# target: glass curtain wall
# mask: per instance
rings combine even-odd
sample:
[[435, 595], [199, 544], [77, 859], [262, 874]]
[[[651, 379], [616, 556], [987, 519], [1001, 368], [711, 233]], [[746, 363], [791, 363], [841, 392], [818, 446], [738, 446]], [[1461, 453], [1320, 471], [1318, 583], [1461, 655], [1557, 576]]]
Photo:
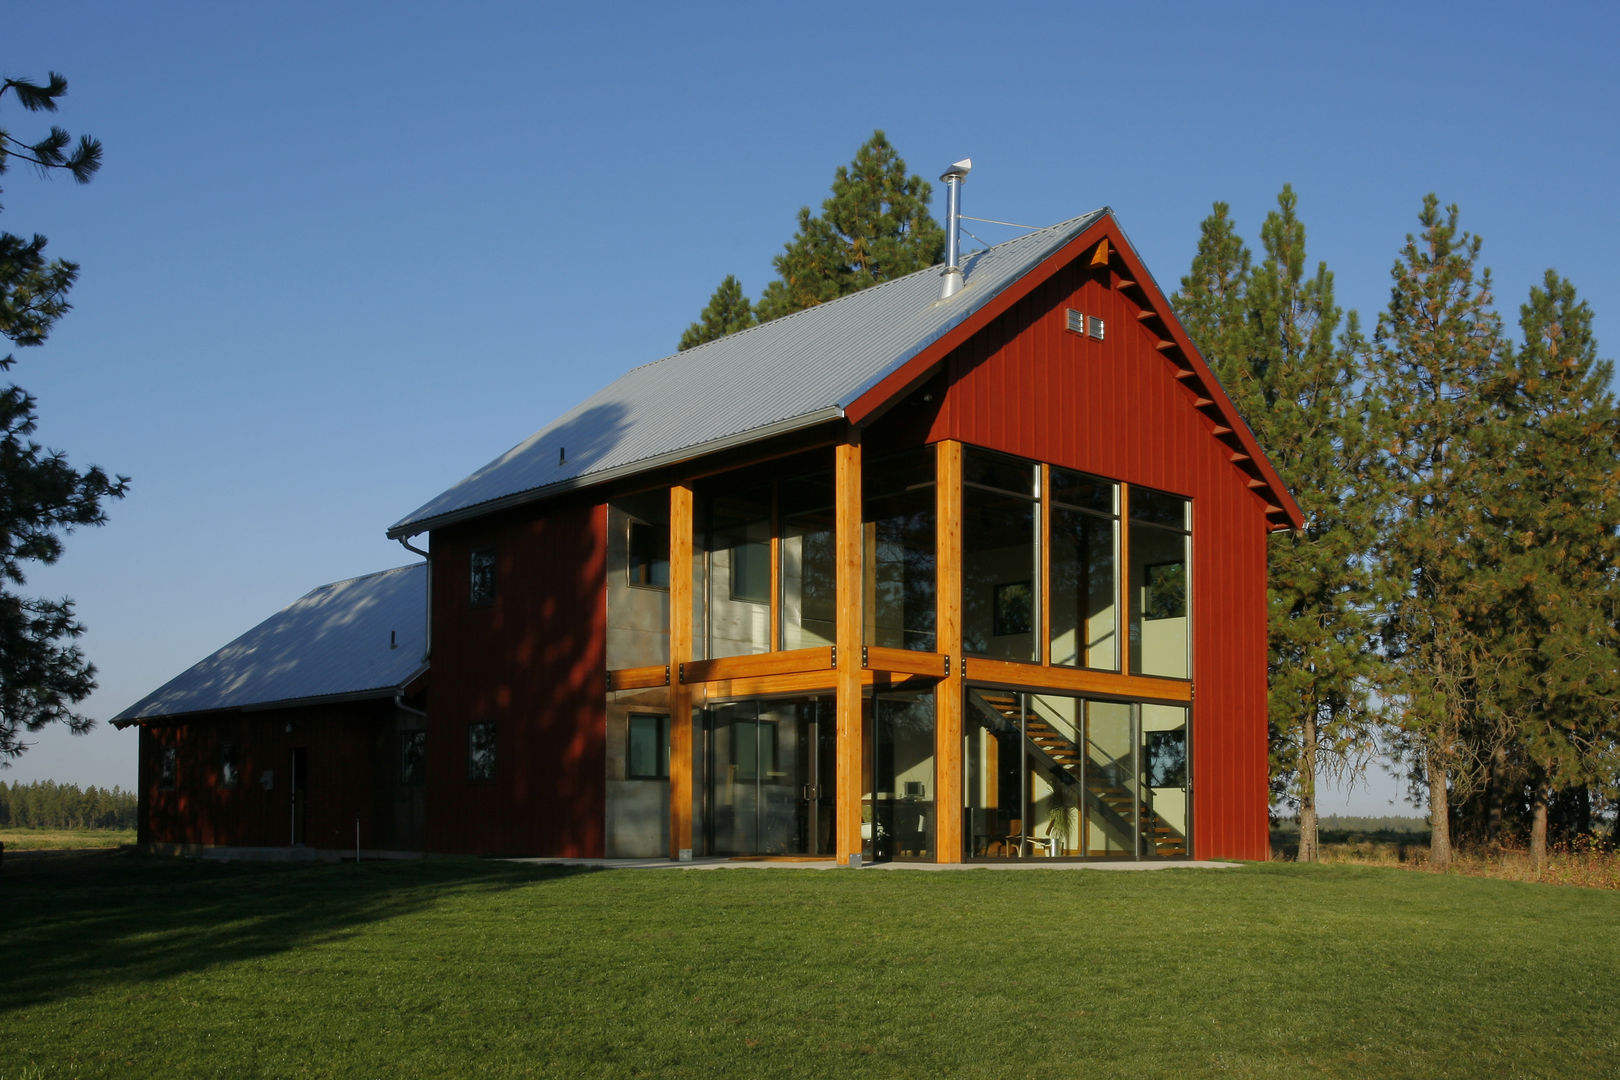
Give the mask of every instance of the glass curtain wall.
[[780, 525], [780, 649], [795, 649], [834, 645], [836, 634], [834, 479], [830, 473], [819, 472], [782, 481], [778, 485], [778, 509]]
[[964, 726], [964, 832], [970, 856], [979, 858], [1084, 857], [1169, 857], [1186, 855], [1189, 794], [1185, 707], [1098, 701], [1063, 695], [969, 688]]
[[964, 453], [962, 605], [964, 650], [969, 654], [1019, 661], [1041, 660], [1039, 583], [1041, 579], [1039, 492], [1040, 468], [1035, 463], [969, 447]]
[[864, 511], [866, 643], [873, 645], [925, 651], [935, 650], [936, 635], [935, 458], [932, 446], [866, 463], [863, 480]]
[[1050, 664], [1119, 671], [1118, 484], [1054, 466], [1049, 470], [1051, 487], [1050, 576]]
[[1188, 499], [1134, 486], [1129, 492], [1130, 609], [1131, 669], [1133, 674], [1190, 678], [1189, 626], [1191, 505]]
[[935, 714], [933, 694], [878, 694], [869, 700], [866, 746], [868, 750], [862, 832], [864, 858], [874, 861], [903, 860], [932, 861], [935, 849]]

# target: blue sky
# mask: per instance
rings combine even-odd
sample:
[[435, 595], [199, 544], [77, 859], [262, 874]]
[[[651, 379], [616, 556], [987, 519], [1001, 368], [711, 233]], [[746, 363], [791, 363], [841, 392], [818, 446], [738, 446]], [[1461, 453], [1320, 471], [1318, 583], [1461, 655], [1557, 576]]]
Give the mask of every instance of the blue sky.
[[[1312, 252], [1335, 272], [1340, 302], [1371, 326], [1388, 297], [1389, 270], [1427, 192], [1461, 205], [1463, 226], [1482, 235], [1501, 310], [1510, 318], [1549, 265], [1570, 278], [1595, 307], [1600, 341], [1616, 327], [1620, 73], [1611, 56], [1620, 20], [1611, 4], [1300, 4], [744, 4], [316, 3], [13, 3], [0, 12], [0, 70], [9, 77], [66, 73], [72, 90], [55, 122], [103, 140], [107, 164], [91, 186], [37, 179], [20, 165], [5, 177], [0, 229], [48, 235], [52, 252], [83, 264], [74, 306], [45, 347], [20, 351], [13, 378], [40, 398], [41, 440], [134, 479], [107, 527], [75, 534], [61, 563], [31, 575], [33, 592], [75, 596], [102, 684], [86, 709], [103, 720], [318, 584], [412, 561], [384, 529], [629, 367], [666, 355], [727, 272], [757, 296], [802, 204], [819, 207], [834, 172], [877, 127], [926, 178], [971, 155], [964, 213], [1041, 226], [1108, 204], [1168, 294], [1186, 271], [1211, 202], [1225, 199], [1252, 246], [1281, 185], [1294, 184]], [[136, 739], [104, 726], [82, 739], [48, 731], [0, 778], [133, 786]], [[1328, 808], [1383, 811], [1396, 787], [1383, 781]], [[0, 125], [25, 138], [49, 124], [6, 101]], [[973, 226], [990, 243], [1012, 231]]]

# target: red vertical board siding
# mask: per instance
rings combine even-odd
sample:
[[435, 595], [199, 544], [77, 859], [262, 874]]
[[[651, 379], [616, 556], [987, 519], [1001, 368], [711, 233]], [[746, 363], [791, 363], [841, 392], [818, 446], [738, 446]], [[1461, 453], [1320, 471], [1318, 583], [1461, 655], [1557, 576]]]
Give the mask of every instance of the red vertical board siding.
[[[1195, 699], [1192, 714], [1194, 856], [1260, 859], [1269, 857], [1267, 772], [1265, 510], [1175, 372], [1177, 367], [1156, 348], [1160, 337], [1138, 315], [1141, 307], [1109, 283], [1104, 273], [1075, 263], [1045, 282], [945, 360], [947, 393], [929, 439], [949, 438], [1189, 497], [1193, 500], [1193, 639]], [[1103, 342], [1066, 330], [1066, 307], [1104, 319]]]
[[[395, 832], [399, 742], [390, 701], [363, 702], [241, 713], [204, 714], [181, 723], [141, 727], [139, 753], [140, 842], [194, 846], [286, 846], [292, 843], [291, 754], [295, 747], [305, 751], [303, 844], [311, 848], [353, 850], [359, 827], [359, 845], [366, 850], [398, 850], [405, 846]], [[159, 751], [172, 745], [177, 753], [174, 786], [159, 786]], [[226, 788], [222, 775], [223, 747], [233, 745], [238, 782]]]
[[[602, 857], [605, 838], [605, 505], [548, 510], [544, 516], [433, 534], [432, 673], [428, 705], [427, 848], [440, 852], [585, 857]], [[467, 780], [467, 726], [481, 721], [496, 724], [496, 762], [493, 782]], [[468, 605], [470, 551], [491, 544], [496, 550], [496, 600], [478, 609]]]

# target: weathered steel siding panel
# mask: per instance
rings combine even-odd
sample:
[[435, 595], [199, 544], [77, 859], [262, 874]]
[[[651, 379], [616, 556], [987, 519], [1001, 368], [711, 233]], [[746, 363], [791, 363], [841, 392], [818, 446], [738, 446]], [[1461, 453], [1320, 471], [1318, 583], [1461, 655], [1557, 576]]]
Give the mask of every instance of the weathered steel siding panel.
[[[1089, 268], [1076, 265], [1055, 276], [947, 360], [947, 394], [929, 439], [950, 438], [1190, 497], [1194, 501], [1193, 630], [1195, 701], [1193, 711], [1194, 851], [1199, 857], [1267, 858], [1265, 512], [1183, 384], [1175, 378], [1176, 366], [1155, 347], [1160, 338], [1132, 299]], [[1104, 318], [1107, 335], [1100, 342], [1065, 329], [1066, 307]]]
[[[432, 675], [429, 697], [427, 816], [429, 850], [461, 853], [600, 857], [604, 850], [605, 794], [605, 506], [553, 508], [547, 516], [436, 533], [433, 538]], [[467, 781], [467, 726], [482, 721], [496, 724], [496, 764], [493, 782]], [[489, 544], [496, 548], [496, 600], [487, 608], [468, 605], [470, 551]]]

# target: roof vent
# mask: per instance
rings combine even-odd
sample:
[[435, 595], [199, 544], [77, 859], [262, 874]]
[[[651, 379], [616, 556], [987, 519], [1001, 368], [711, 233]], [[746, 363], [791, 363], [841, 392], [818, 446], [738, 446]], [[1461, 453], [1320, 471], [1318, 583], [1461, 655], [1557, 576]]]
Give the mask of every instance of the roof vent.
[[971, 159], [963, 159], [950, 166], [940, 178], [947, 188], [947, 220], [946, 225], [947, 241], [946, 266], [940, 299], [948, 299], [963, 288], [964, 282], [960, 263], [960, 188], [971, 169]]

